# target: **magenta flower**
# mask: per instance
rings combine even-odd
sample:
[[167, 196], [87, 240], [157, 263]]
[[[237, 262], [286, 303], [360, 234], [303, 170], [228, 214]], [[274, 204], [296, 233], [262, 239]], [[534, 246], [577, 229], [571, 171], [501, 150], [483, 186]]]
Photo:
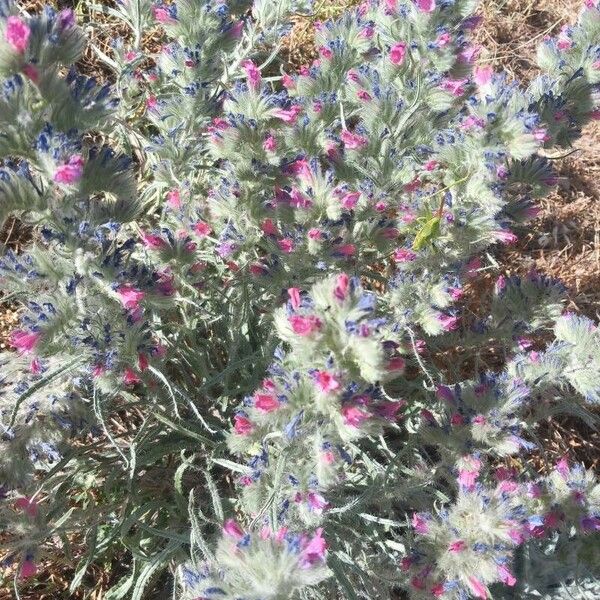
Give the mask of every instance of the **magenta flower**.
[[147, 249], [156, 250], [161, 250], [167, 246], [165, 240], [158, 235], [149, 233], [142, 233], [142, 241], [144, 245]]
[[347, 130], [343, 130], [341, 134], [341, 139], [346, 149], [356, 150], [361, 148], [368, 144], [368, 140], [362, 136], [351, 132]]
[[475, 597], [484, 600], [488, 599], [488, 592], [487, 588], [480, 580], [473, 576], [471, 576], [468, 580], [470, 590]]
[[293, 105], [288, 109], [278, 109], [273, 112], [273, 115], [277, 118], [283, 121], [284, 123], [292, 125], [295, 124], [299, 116], [302, 111], [302, 107], [299, 105]]
[[465, 86], [469, 81], [466, 79], [445, 79], [441, 86], [443, 90], [448, 92], [457, 97], [462, 96], [465, 92]]
[[275, 236], [279, 235], [279, 231], [277, 227], [273, 222], [272, 219], [266, 218], [261, 225], [262, 232], [266, 235], [271, 235]]
[[254, 62], [250, 60], [247, 60], [242, 63], [242, 65], [245, 71], [249, 87], [255, 90], [259, 88], [262, 80], [260, 71], [257, 67]]
[[414, 513], [412, 517], [412, 526], [415, 532], [421, 535], [427, 534], [429, 530], [429, 525], [426, 518], [422, 515], [418, 513]]
[[36, 501], [31, 498], [27, 497], [20, 497], [15, 502], [15, 506], [18, 510], [22, 510], [28, 517], [33, 518], [37, 517], [38, 511], [38, 506]]
[[457, 329], [460, 321], [460, 317], [449, 315], [443, 314], [438, 315], [438, 320], [442, 327], [446, 331], [453, 331]]
[[406, 43], [402, 42], [398, 42], [391, 47], [389, 56], [392, 63], [397, 66], [401, 65], [404, 61], [407, 49]]
[[326, 393], [333, 392], [340, 389], [341, 385], [339, 380], [332, 374], [326, 371], [317, 371], [315, 374], [315, 381], [317, 386], [322, 392]]
[[492, 79], [494, 71], [492, 66], [484, 66], [482, 67], [476, 67], [474, 71], [474, 75], [473, 77], [474, 81], [479, 87], [483, 87], [490, 83]]
[[366, 90], [362, 89], [357, 92], [357, 97], [361, 100], [367, 102], [372, 100], [372, 97]]
[[343, 244], [335, 248], [335, 253], [345, 257], [349, 257], [355, 255], [356, 251], [356, 246], [353, 244]]
[[505, 230], [499, 230], [491, 233], [497, 240], [504, 244], [508, 245], [516, 243], [518, 241], [518, 237], [513, 233], [509, 231]]
[[228, 519], [224, 524], [223, 529], [223, 533], [237, 540], [241, 539], [244, 535], [244, 531], [237, 522], [232, 519]]
[[277, 243], [279, 247], [282, 251], [286, 253], [290, 253], [293, 252], [295, 246], [294, 241], [290, 238], [285, 238], [283, 239], [278, 241]]
[[169, 13], [167, 9], [157, 6], [152, 6], [152, 12], [154, 17], [159, 23], [164, 24], [172, 24], [176, 22]]
[[322, 514], [322, 512], [330, 505], [323, 496], [315, 492], [309, 492], [307, 495], [307, 502], [312, 511], [318, 514]]
[[82, 155], [74, 155], [69, 158], [67, 163], [59, 166], [56, 170], [53, 178], [55, 182], [65, 184], [72, 184], [81, 180], [83, 173], [84, 161]]
[[280, 403], [276, 397], [270, 394], [266, 394], [256, 393], [254, 396], [254, 406], [259, 410], [263, 412], [272, 412], [278, 409], [280, 405]]
[[345, 273], [341, 273], [337, 278], [333, 293], [338, 300], [343, 301], [346, 297], [349, 285], [350, 280], [349, 276]]
[[395, 250], [393, 256], [394, 261], [398, 263], [402, 263], [414, 261], [417, 257], [416, 253], [406, 248], [400, 248]]
[[430, 13], [434, 11], [436, 7], [436, 0], [416, 0], [416, 4], [419, 9], [420, 10], [427, 13]]
[[248, 435], [253, 431], [254, 427], [251, 421], [247, 418], [242, 415], [234, 415], [234, 430], [236, 434], [241, 435]]
[[193, 229], [196, 234], [201, 237], [205, 237], [209, 235], [212, 231], [212, 227], [207, 223], [203, 221], [199, 221], [193, 225]]
[[124, 371], [123, 378], [124, 385], [131, 386], [135, 385], [141, 382], [141, 380], [137, 374], [128, 366]]
[[177, 189], [173, 189], [167, 193], [166, 201], [168, 206], [174, 210], [180, 209], [182, 205], [180, 191]]
[[329, 60], [329, 59], [333, 58], [333, 53], [331, 49], [329, 47], [325, 46], [321, 46], [318, 50], [322, 57]]
[[269, 134], [265, 139], [263, 143], [263, 149], [267, 152], [275, 152], [277, 148], [277, 142], [274, 136], [273, 136]]
[[341, 412], [343, 416], [345, 424], [352, 427], [357, 428], [361, 427], [362, 423], [370, 418], [370, 414], [369, 414], [359, 407], [357, 406], [346, 405], [342, 408]]
[[16, 330], [10, 334], [10, 343], [16, 350], [22, 354], [29, 354], [34, 351], [41, 338], [41, 333], [32, 331]]
[[459, 553], [465, 550], [467, 546], [465, 542], [462, 540], [456, 540], [452, 542], [451, 542], [448, 547], [448, 551], [452, 553]]
[[560, 474], [563, 479], [567, 480], [570, 474], [570, 470], [567, 458], [563, 456], [560, 460], [555, 467], [557, 472]]
[[326, 556], [327, 544], [325, 540], [322, 536], [322, 528], [316, 529], [316, 531], [314, 536], [308, 542], [302, 551], [302, 567], [307, 568], [319, 562], [323, 562]]
[[128, 310], [135, 311], [139, 306], [145, 295], [145, 293], [129, 285], [123, 285], [117, 289], [117, 294], [124, 308]]
[[300, 292], [299, 288], [292, 287], [287, 290], [291, 305], [294, 310], [298, 310], [300, 306], [301, 301]]
[[360, 198], [361, 194], [360, 192], [351, 192], [344, 195], [340, 200], [341, 203], [346, 209], [351, 210], [355, 208]]
[[405, 360], [401, 357], [393, 357], [388, 361], [387, 368], [388, 371], [403, 371], [405, 368]]
[[307, 316], [294, 315], [289, 317], [289, 321], [293, 331], [297, 334], [303, 336], [308, 336], [320, 330], [322, 324], [319, 318], [313, 315]]
[[17, 53], [22, 54], [24, 53], [28, 45], [31, 33], [30, 27], [19, 16], [9, 16], [6, 23], [5, 38], [7, 42]]
[[36, 563], [31, 560], [26, 560], [21, 564], [20, 575], [20, 579], [26, 579], [35, 576], [37, 573], [37, 567]]
[[32, 64], [28, 63], [22, 66], [22, 70], [23, 74], [30, 79], [33, 83], [37, 84], [39, 81], [39, 72], [37, 68]]
[[294, 78], [286, 73], [282, 76], [282, 85], [287, 89], [291, 89], [295, 88], [296, 84]]

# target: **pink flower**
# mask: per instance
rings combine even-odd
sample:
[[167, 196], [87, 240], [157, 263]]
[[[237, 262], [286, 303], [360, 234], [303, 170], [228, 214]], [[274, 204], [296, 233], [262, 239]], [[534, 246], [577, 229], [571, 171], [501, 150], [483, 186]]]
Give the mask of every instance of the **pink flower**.
[[157, 21], [162, 24], [172, 24], [176, 22], [170, 15], [167, 9], [157, 6], [153, 6], [152, 9], [153, 15], [156, 20]]
[[92, 367], [92, 376], [95, 378], [101, 377], [106, 371], [105, 366], [101, 364], [97, 364]]
[[441, 86], [443, 90], [448, 92], [457, 97], [462, 96], [465, 92], [465, 86], [469, 81], [466, 79], [445, 79]]
[[148, 369], [149, 365], [148, 357], [143, 353], [139, 353], [138, 356], [138, 369], [142, 372], [146, 371]]
[[325, 500], [323, 496], [317, 493], [313, 492], [309, 492], [307, 496], [307, 501], [309, 506], [314, 513], [321, 514], [330, 504]]
[[483, 87], [490, 83], [492, 79], [493, 75], [493, 68], [490, 66], [485, 66], [483, 67], [476, 67], [474, 71], [474, 81], [479, 87]]
[[429, 530], [429, 526], [427, 521], [421, 514], [417, 513], [413, 513], [412, 520], [412, 526], [415, 532], [421, 535], [427, 534]]
[[500, 577], [500, 581], [508, 586], [513, 587], [517, 581], [514, 575], [503, 565], [498, 565], [498, 574]]
[[338, 379], [332, 374], [326, 371], [317, 371], [315, 375], [315, 381], [317, 386], [322, 392], [327, 393], [335, 391], [339, 389], [341, 385]]
[[128, 310], [136, 310], [141, 302], [145, 296], [145, 293], [129, 285], [125, 285], [117, 288], [117, 294], [124, 308]]
[[271, 235], [275, 236], [279, 235], [279, 231], [277, 227], [270, 218], [266, 218], [261, 225], [262, 232], [266, 235]]
[[466, 273], [469, 278], [473, 278], [477, 276], [478, 271], [482, 268], [482, 264], [481, 260], [477, 257], [472, 259], [465, 265]]
[[282, 76], [282, 85], [287, 89], [293, 89], [296, 85], [295, 79], [286, 73]]
[[342, 408], [341, 412], [343, 416], [345, 424], [352, 427], [357, 428], [361, 426], [363, 422], [370, 418], [370, 415], [363, 410], [357, 406], [346, 405]]
[[182, 205], [180, 191], [177, 189], [173, 189], [167, 193], [167, 198], [166, 200], [167, 204], [171, 209], [176, 210], [180, 209]]
[[466, 543], [462, 540], [455, 540], [449, 544], [448, 551], [454, 553], [459, 553], [463, 551], [466, 547]]
[[316, 529], [316, 531], [314, 536], [308, 542], [302, 551], [302, 567], [307, 568], [319, 562], [324, 561], [327, 548], [327, 544], [325, 540], [322, 536], [322, 528]]
[[469, 45], [465, 47], [460, 51], [459, 57], [462, 62], [468, 63], [472, 63], [476, 60], [479, 55], [481, 51], [481, 47], [474, 45]]
[[158, 99], [153, 95], [152, 95], [147, 98], [146, 103], [146, 107], [148, 111], [154, 111], [157, 109], [158, 105]]
[[290, 253], [293, 252], [295, 245], [294, 246], [294, 241], [290, 238], [285, 238], [277, 242], [279, 247], [282, 251], [286, 253]]
[[416, 0], [417, 7], [422, 11], [428, 13], [430, 13], [434, 11], [436, 7], [436, 1], [434, 0]]
[[25, 560], [21, 565], [20, 574], [20, 578], [23, 579], [29, 578], [35, 576], [37, 573], [37, 567], [36, 563], [31, 560]]
[[326, 59], [330, 59], [333, 58], [333, 53], [331, 49], [329, 47], [325, 46], [321, 46], [318, 50], [322, 57]]
[[388, 401], [380, 402], [375, 408], [376, 413], [377, 415], [390, 421], [396, 420], [399, 411], [407, 405], [406, 401], [402, 400], [397, 401]]
[[253, 431], [254, 427], [251, 421], [247, 418], [242, 415], [234, 415], [234, 430], [236, 434], [241, 435], [248, 435]]
[[138, 375], [129, 367], [127, 367], [124, 372], [123, 377], [123, 381], [125, 385], [130, 386], [138, 384], [141, 381]]
[[39, 81], [39, 72], [37, 68], [32, 64], [28, 63], [22, 66], [22, 70], [23, 74], [30, 79], [33, 83], [37, 84]]
[[15, 502], [15, 508], [23, 511], [28, 517], [35, 518], [38, 513], [38, 506], [36, 501], [28, 497], [20, 497]]
[[320, 454], [320, 459], [325, 465], [330, 465], [334, 463], [336, 459], [334, 453], [330, 451], [325, 451]]
[[537, 128], [532, 132], [535, 139], [537, 141], [541, 143], [545, 143], [551, 139], [546, 129], [544, 128]]
[[259, 88], [261, 83], [261, 75], [260, 71], [257, 67], [254, 62], [250, 60], [247, 60], [242, 63], [242, 65], [245, 71], [249, 87], [255, 90]]
[[357, 92], [357, 97], [361, 100], [367, 102], [372, 100], [372, 97], [366, 90], [362, 89]]
[[231, 27], [228, 32], [231, 37], [235, 39], [239, 39], [241, 36], [242, 32], [244, 28], [244, 22], [243, 20], [239, 20], [234, 23]]
[[401, 65], [404, 61], [407, 49], [406, 43], [402, 42], [398, 42], [391, 47], [389, 56], [392, 63], [397, 66]]
[[504, 244], [508, 245], [516, 243], [518, 241], [518, 237], [513, 233], [509, 231], [505, 230], [500, 230], [492, 232], [492, 234], [496, 240]]
[[457, 329], [460, 321], [460, 317], [449, 315], [441, 314], [438, 316], [438, 320], [442, 327], [446, 331], [453, 331]]
[[199, 221], [193, 225], [193, 229], [196, 234], [201, 237], [206, 237], [212, 233], [212, 227], [207, 223], [203, 221]]
[[474, 471], [462, 469], [459, 472], [458, 483], [459, 481], [460, 486], [469, 491], [474, 490], [478, 474], [478, 471]]
[[307, 234], [310, 240], [321, 240], [323, 236], [322, 237], [322, 233], [319, 229], [315, 228], [310, 228]]
[[433, 596], [437, 598], [442, 597], [445, 593], [445, 589], [444, 584], [440, 582], [435, 585], [431, 588], [431, 592]]
[[434, 171], [439, 165], [439, 163], [435, 160], [431, 159], [424, 164], [424, 169], [429, 172]]
[[341, 134], [341, 139], [346, 149], [356, 150], [361, 148], [368, 144], [368, 140], [367, 139], [357, 134], [351, 132], [347, 130], [343, 130]]
[[340, 202], [345, 208], [349, 210], [354, 209], [360, 198], [361, 194], [360, 192], [352, 192], [346, 194], [341, 198]]
[[228, 519], [224, 524], [223, 529], [223, 533], [235, 539], [239, 540], [244, 536], [244, 532], [238, 523], [232, 519]]
[[276, 397], [270, 394], [266, 394], [256, 393], [254, 396], [254, 405], [257, 409], [267, 413], [272, 412], [278, 409], [280, 405], [280, 403]]
[[341, 273], [337, 278], [333, 293], [338, 300], [343, 301], [346, 297], [349, 285], [350, 280], [349, 276], [345, 273]]
[[69, 158], [67, 163], [60, 166], [56, 169], [53, 178], [55, 182], [65, 184], [72, 184], [77, 182], [82, 179], [84, 162], [82, 155], [74, 155]]
[[440, 47], [444, 47], [450, 43], [452, 39], [452, 37], [449, 33], [445, 32], [441, 34], [440, 34], [436, 40], [437, 45]]
[[475, 576], [470, 576], [468, 581], [471, 591], [475, 597], [484, 600], [488, 599], [488, 592], [487, 587], [483, 584]]
[[387, 368], [388, 371], [403, 371], [405, 368], [405, 360], [401, 357], [393, 357], [388, 361]]
[[374, 35], [375, 31], [373, 27], [369, 26], [365, 26], [359, 33], [359, 37], [366, 39], [371, 39]]
[[307, 316], [294, 315], [289, 317], [289, 321], [293, 331], [297, 334], [303, 336], [308, 336], [320, 330], [322, 324], [319, 318], [313, 315]]
[[164, 248], [168, 245], [163, 238], [158, 235], [147, 233], [142, 233], [142, 241], [145, 247], [152, 250], [159, 250]]
[[393, 256], [394, 261], [398, 263], [402, 263], [414, 261], [417, 257], [416, 253], [406, 248], [400, 248], [394, 251]]
[[20, 330], [14, 330], [10, 336], [10, 343], [16, 350], [22, 354], [29, 354], [34, 351], [41, 338], [41, 334], [39, 332]]
[[356, 246], [353, 244], [343, 244], [335, 248], [335, 253], [345, 257], [353, 256], [356, 251]]
[[30, 28], [20, 17], [14, 16], [9, 16], [6, 23], [5, 38], [8, 43], [14, 50], [20, 54], [24, 53], [28, 45], [31, 32]]
[[267, 152], [274, 152], [277, 148], [277, 143], [276, 138], [269, 134], [265, 139], [263, 143], [263, 149]]
[[298, 310], [300, 306], [301, 301], [300, 292], [299, 288], [292, 287], [287, 290], [291, 305], [294, 310]]
[[556, 471], [561, 475], [563, 479], [567, 480], [570, 474], [570, 470], [567, 458], [563, 457], [559, 461], [556, 466]]
[[293, 105], [288, 109], [278, 109], [273, 112], [273, 115], [287, 124], [295, 124], [299, 116], [302, 111], [302, 107], [299, 105]]

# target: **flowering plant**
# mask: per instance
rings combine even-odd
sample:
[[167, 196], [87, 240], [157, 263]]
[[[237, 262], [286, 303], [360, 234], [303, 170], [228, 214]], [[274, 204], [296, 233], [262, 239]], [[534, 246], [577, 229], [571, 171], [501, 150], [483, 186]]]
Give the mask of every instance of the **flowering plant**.
[[[535, 597], [587, 570], [593, 588], [600, 521], [600, 487], [585, 469], [564, 459], [547, 478], [507, 468], [507, 459], [534, 451], [537, 424], [559, 411], [593, 421], [589, 406], [600, 402], [600, 333], [589, 319], [564, 312], [561, 284], [534, 273], [522, 278], [499, 278], [475, 315], [463, 303], [494, 245], [514, 243], [521, 225], [536, 215], [535, 199], [556, 185], [550, 151], [569, 146], [600, 110], [600, 9], [589, 1], [574, 25], [542, 43], [537, 57], [542, 74], [525, 89], [483, 64], [471, 34], [479, 23], [474, 0], [369, 0], [334, 22], [315, 23], [319, 58], [296, 73], [285, 72], [278, 43], [294, 13], [310, 10], [302, 1], [179, 0], [175, 3], [122, 2], [110, 13], [131, 28], [131, 38], [115, 41], [113, 57], [102, 55], [115, 86], [101, 86], [72, 70], [85, 40], [69, 10], [24, 17], [10, 2], [0, 4], [0, 159], [1, 215], [16, 214], [40, 232], [26, 253], [1, 258], [0, 275], [7, 292], [22, 302], [21, 327], [10, 338], [16, 352], [3, 354], [0, 385], [2, 518], [16, 580], [34, 577], [40, 562], [85, 543], [70, 588], [80, 587], [92, 562], [127, 553], [132, 570], [109, 591], [110, 598], [140, 598], [173, 579], [180, 599], [386, 598], [400, 588], [411, 598]], [[157, 22], [169, 40], [155, 57], [146, 57], [142, 37]], [[461, 365], [443, 360], [459, 346], [469, 357]], [[571, 558], [556, 568], [567, 546]], [[486, 362], [490, 347], [501, 360]]]

